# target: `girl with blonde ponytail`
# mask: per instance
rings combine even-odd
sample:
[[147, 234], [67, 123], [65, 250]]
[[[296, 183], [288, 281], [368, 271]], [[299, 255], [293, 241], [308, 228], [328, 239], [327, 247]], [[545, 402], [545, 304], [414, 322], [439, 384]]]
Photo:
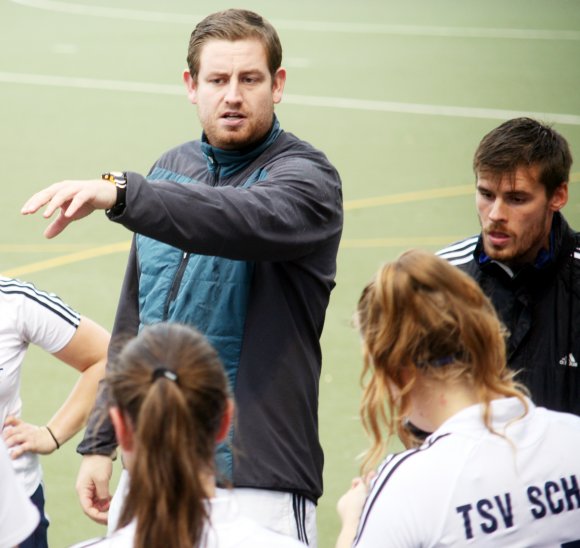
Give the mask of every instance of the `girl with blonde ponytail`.
[[301, 547], [298, 542], [271, 532], [238, 515], [235, 501], [226, 490], [216, 489], [214, 458], [216, 444], [226, 439], [232, 419], [234, 406], [229, 391], [226, 375], [216, 352], [201, 334], [191, 328], [176, 324], [161, 323], [143, 329], [139, 335], [125, 346], [109, 369], [105, 381], [110, 394], [110, 415], [130, 479], [117, 531], [106, 538], [77, 546], [122, 548], [263, 547]]
[[[491, 304], [474, 280], [447, 262], [431, 254], [412, 249], [381, 268], [359, 298], [357, 321], [363, 344], [365, 390], [361, 410], [362, 422], [373, 443], [363, 463], [362, 477], [353, 479], [352, 488], [339, 500], [338, 509], [343, 525], [336, 547], [497, 546], [555, 546], [580, 543], [580, 459], [580, 417], [538, 408], [529, 400], [506, 365], [504, 331]], [[399, 432], [408, 450], [387, 457], [376, 473], [372, 471], [385, 453], [388, 439]], [[419, 443], [409, 433], [408, 423], [431, 434]]]

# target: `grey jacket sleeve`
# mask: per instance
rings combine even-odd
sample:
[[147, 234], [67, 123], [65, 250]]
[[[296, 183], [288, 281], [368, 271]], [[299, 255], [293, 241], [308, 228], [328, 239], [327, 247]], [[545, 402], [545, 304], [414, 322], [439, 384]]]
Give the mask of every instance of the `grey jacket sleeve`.
[[[113, 362], [123, 343], [137, 334], [139, 325], [138, 298], [138, 272], [134, 239], [133, 239], [124, 280], [122, 287], [110, 344], [108, 354], [108, 363]], [[106, 455], [112, 454], [117, 445], [114, 430], [108, 414], [109, 399], [105, 381], [101, 381], [95, 405], [90, 415], [84, 437], [77, 448], [77, 452], [83, 455], [93, 454]]]
[[188, 252], [219, 256], [239, 260], [289, 261], [298, 259], [309, 254], [330, 239], [339, 236], [342, 229], [342, 196], [339, 176], [330, 164], [295, 157], [274, 166], [268, 171], [268, 178], [247, 188], [236, 186], [214, 186], [203, 184], [182, 184], [169, 181], [156, 181], [150, 184], [143, 176], [128, 172], [126, 207], [120, 215], [109, 215], [112, 220], [135, 232], [158, 240]]

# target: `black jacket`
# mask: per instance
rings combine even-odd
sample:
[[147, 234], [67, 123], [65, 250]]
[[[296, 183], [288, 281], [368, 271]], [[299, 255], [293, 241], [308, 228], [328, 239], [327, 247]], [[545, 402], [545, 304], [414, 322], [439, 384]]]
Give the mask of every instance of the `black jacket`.
[[[205, 141], [188, 142], [166, 153], [156, 162], [147, 179], [129, 171], [125, 207], [118, 215], [111, 210], [108, 217], [136, 233], [113, 329], [113, 338], [136, 335], [142, 326], [164, 320], [193, 325], [202, 331], [215, 346], [225, 364], [235, 396], [237, 412], [232, 442], [235, 454], [217, 454], [221, 477], [231, 478], [234, 487], [246, 487], [296, 492], [316, 502], [322, 492], [323, 453], [318, 438], [318, 393], [322, 357], [320, 339], [336, 270], [336, 260], [343, 220], [341, 182], [338, 173], [323, 154], [291, 134], [281, 130], [276, 120], [267, 140], [247, 151], [225, 151], [213, 148]], [[100, 410], [107, 404], [102, 394], [91, 416], [85, 437], [78, 450], [81, 454], [110, 454], [116, 444], [110, 422]], [[241, 269], [248, 274], [246, 278], [234, 277]], [[229, 353], [236, 340], [241, 342]], [[114, 358], [115, 344], [109, 356]]]
[[466, 239], [441, 250], [438, 254], [474, 278], [493, 303], [502, 321], [508, 330], [507, 353], [509, 366], [520, 372], [517, 379], [527, 386], [535, 403], [550, 409], [580, 414], [580, 253], [579, 234], [571, 230], [561, 213], [554, 215], [551, 236], [551, 248], [549, 252], [541, 252], [535, 264], [526, 266], [514, 275], [498, 263], [489, 259], [483, 251], [481, 235]]

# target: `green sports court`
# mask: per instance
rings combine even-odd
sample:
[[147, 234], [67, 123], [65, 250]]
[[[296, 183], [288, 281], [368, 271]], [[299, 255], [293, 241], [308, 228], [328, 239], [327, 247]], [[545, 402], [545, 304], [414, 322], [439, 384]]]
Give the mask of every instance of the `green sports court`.
[[[318, 509], [319, 547], [332, 547], [339, 528], [334, 506], [358, 469], [358, 457], [367, 445], [358, 417], [360, 394], [360, 343], [350, 321], [361, 289], [380, 264], [412, 246], [433, 250], [478, 231], [471, 157], [482, 136], [507, 118], [528, 115], [552, 123], [566, 137], [576, 158], [565, 215], [572, 226], [580, 230], [580, 5], [576, 0], [359, 0], [271, 2], [255, 0], [233, 5], [226, 2], [127, 0], [0, 0], [0, 147], [3, 172], [0, 250], [0, 273], [20, 277], [57, 294], [83, 314], [111, 329], [132, 234], [97, 213], [50, 242], [41, 235], [47, 223], [41, 216], [22, 217], [18, 211], [28, 196], [51, 183], [65, 179], [96, 178], [109, 169], [145, 172], [164, 150], [200, 136], [201, 128], [181, 82], [190, 31], [208, 13], [230, 7], [253, 9], [268, 18], [280, 32], [288, 76], [284, 98], [277, 111], [282, 127], [323, 150], [342, 175], [345, 204], [345, 223], [336, 286], [326, 318], [320, 398], [320, 433], [325, 453], [325, 492]], [[83, 515], [73, 488], [81, 458], [74, 452], [78, 437], [50, 457], [43, 457], [51, 546], [59, 548], [105, 531]], [[75, 372], [32, 348], [23, 367], [24, 420], [45, 425], [75, 382]]]

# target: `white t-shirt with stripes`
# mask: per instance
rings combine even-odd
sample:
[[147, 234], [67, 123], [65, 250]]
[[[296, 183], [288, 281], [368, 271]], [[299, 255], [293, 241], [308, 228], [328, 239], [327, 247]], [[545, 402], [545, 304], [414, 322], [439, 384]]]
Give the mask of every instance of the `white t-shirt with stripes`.
[[[0, 276], [0, 430], [8, 415], [20, 417], [22, 413], [22, 402], [20, 397], [21, 369], [28, 346], [33, 343], [50, 353], [58, 352], [70, 342], [80, 322], [80, 316], [55, 295], [38, 290], [32, 284]], [[40, 483], [42, 474], [37, 454], [26, 453], [12, 462], [15, 470], [28, 495], [32, 495]]]
[[522, 420], [516, 420], [523, 412], [523, 406], [516, 397], [492, 401], [493, 426], [496, 431], [504, 433], [510, 441], [489, 432], [482, 422], [482, 405], [471, 406], [453, 416], [428, 438], [421, 448], [390, 456], [380, 468], [363, 509], [355, 546], [364, 547], [508, 546], [512, 547], [565, 546], [567, 542], [580, 541], [580, 417], [535, 407], [528, 399], [529, 412]]

